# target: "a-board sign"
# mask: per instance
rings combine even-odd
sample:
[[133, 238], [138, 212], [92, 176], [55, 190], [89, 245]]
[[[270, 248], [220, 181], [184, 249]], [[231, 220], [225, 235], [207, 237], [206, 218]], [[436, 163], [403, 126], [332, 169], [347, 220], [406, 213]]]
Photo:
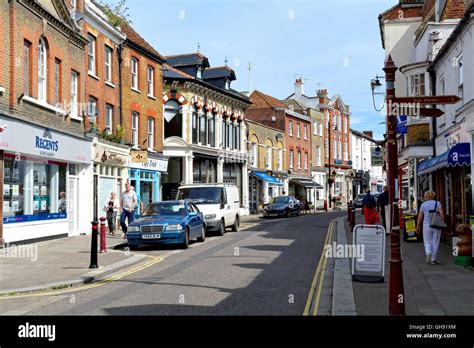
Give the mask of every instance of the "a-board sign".
[[416, 232], [416, 216], [410, 215], [409, 215], [404, 216], [405, 229], [404, 227], [405, 236], [404, 240], [408, 242], [417, 242], [418, 240], [418, 236]]
[[379, 225], [358, 225], [354, 227], [353, 240], [353, 245], [355, 249], [359, 251], [358, 256], [352, 259], [352, 280], [369, 283], [376, 283], [384, 281], [385, 271], [385, 239], [386, 237], [385, 228]]

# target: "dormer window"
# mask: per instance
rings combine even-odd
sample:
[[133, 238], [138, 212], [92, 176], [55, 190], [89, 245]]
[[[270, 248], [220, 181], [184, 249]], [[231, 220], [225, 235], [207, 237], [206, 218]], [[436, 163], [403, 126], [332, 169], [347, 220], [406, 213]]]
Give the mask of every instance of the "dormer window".
[[198, 66], [196, 77], [200, 79], [202, 78], [202, 70], [203, 70], [201, 66], [199, 68]]
[[226, 80], [225, 85], [225, 89], [228, 90], [230, 89], [230, 81], [228, 80]]

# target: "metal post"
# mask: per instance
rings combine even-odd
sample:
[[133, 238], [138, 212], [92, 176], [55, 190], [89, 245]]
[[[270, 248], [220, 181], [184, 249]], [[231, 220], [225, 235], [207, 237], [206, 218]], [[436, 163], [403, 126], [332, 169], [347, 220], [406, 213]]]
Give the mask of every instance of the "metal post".
[[99, 267], [98, 262], [98, 243], [97, 239], [98, 235], [98, 223], [97, 221], [93, 221], [94, 222], [91, 222], [92, 226], [92, 230], [91, 249], [91, 253], [90, 264], [89, 268], [91, 269], [95, 269]]
[[100, 220], [100, 253], [105, 253], [107, 252], [106, 241], [106, 219], [105, 217], [101, 217]]
[[387, 116], [387, 174], [391, 211], [391, 216], [392, 226], [390, 238], [390, 256], [389, 301], [389, 311], [390, 315], [405, 315], [405, 302], [403, 280], [402, 261], [401, 256], [400, 243], [399, 209], [396, 188], [396, 180], [398, 180], [398, 160], [396, 130], [396, 115], [391, 115], [392, 100], [395, 96], [395, 74], [398, 68], [395, 65], [390, 55], [386, 61], [384, 67], [386, 82]]
[[329, 115], [328, 124], [328, 149], [329, 153], [328, 170], [329, 168], [328, 175], [328, 192], [329, 202], [328, 204], [329, 208], [332, 208], [332, 197], [331, 192], [332, 188], [331, 175], [331, 127], [330, 120], [331, 116], [328, 114]]

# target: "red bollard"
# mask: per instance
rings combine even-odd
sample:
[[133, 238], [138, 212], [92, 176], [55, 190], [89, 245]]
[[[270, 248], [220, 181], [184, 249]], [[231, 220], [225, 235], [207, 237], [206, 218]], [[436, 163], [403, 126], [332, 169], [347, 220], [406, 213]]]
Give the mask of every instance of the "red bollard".
[[352, 207], [352, 203], [348, 203], [348, 210], [347, 221], [350, 221]]
[[105, 217], [101, 217], [100, 220], [100, 229], [101, 233], [100, 244], [100, 253], [105, 253], [107, 252], [106, 241], [106, 222], [105, 224], [106, 219]]
[[324, 209], [327, 213], [328, 211], [328, 205], [326, 199], [324, 202]]

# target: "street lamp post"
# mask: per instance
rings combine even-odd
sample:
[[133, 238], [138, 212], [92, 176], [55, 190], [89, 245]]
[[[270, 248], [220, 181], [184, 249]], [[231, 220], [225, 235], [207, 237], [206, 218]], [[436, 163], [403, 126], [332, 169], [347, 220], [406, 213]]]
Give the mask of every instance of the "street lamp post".
[[[389, 191], [389, 200], [391, 208], [391, 220], [392, 224], [390, 238], [390, 257], [389, 302], [389, 311], [390, 315], [405, 315], [405, 304], [403, 280], [402, 262], [400, 248], [400, 230], [399, 219], [398, 194], [396, 191], [396, 182], [398, 179], [398, 163], [397, 150], [396, 127], [396, 116], [391, 114], [391, 108], [387, 106], [387, 176]], [[386, 61], [384, 67], [386, 83], [386, 91], [387, 105], [391, 105], [392, 98], [395, 98], [395, 73], [398, 69], [395, 65], [390, 55]]]

